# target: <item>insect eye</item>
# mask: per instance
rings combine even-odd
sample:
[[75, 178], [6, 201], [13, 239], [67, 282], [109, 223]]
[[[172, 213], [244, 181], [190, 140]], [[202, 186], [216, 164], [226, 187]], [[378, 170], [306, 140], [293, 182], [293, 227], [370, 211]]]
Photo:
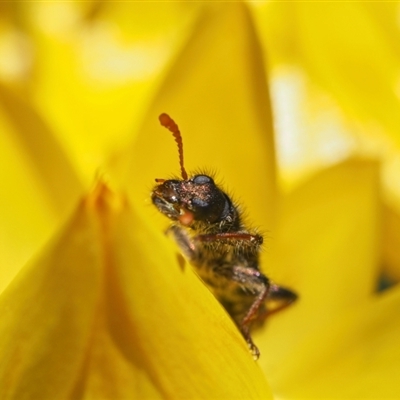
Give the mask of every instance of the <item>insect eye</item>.
[[192, 206], [193, 206], [199, 209], [205, 209], [205, 208], [210, 206], [209, 202], [203, 200], [199, 198], [193, 198], [192, 201]]
[[192, 181], [196, 184], [207, 184], [214, 183], [212, 179], [212, 178], [208, 177], [210, 176], [204, 175], [197, 175], [193, 177]]

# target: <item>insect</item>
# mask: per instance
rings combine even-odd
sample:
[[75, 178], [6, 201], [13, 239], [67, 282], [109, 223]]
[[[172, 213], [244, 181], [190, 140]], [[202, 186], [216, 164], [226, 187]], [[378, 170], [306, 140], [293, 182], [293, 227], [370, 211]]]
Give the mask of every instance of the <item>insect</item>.
[[212, 177], [204, 174], [198, 174], [189, 177], [185, 169], [183, 159], [183, 143], [179, 128], [172, 118], [164, 113], [159, 116], [160, 123], [172, 133], [178, 146], [182, 179], [156, 179], [156, 184], [151, 195], [153, 203], [162, 214], [173, 221], [167, 232], [175, 241], [183, 254], [194, 267], [200, 277], [209, 288], [231, 317], [244, 337], [254, 358], [258, 359], [260, 353], [251, 336], [250, 329], [263, 323], [266, 317], [284, 308], [297, 299], [297, 294], [273, 283], [259, 270], [259, 259], [263, 238], [258, 232], [246, 228], [239, 208], [226, 193], [217, 186]]

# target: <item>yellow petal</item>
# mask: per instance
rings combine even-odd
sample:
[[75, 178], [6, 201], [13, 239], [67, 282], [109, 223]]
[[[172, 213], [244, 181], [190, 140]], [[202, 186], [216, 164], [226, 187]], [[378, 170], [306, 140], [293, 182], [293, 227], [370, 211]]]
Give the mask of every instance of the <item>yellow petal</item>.
[[27, 16], [35, 45], [39, 50], [39, 56], [35, 59], [34, 94], [38, 105], [67, 146], [68, 151], [78, 164], [79, 170], [85, 180], [91, 182], [95, 170], [105, 162], [111, 152], [125, 146], [143, 117], [168, 61], [186, 34], [187, 26], [193, 18], [189, 8], [172, 2], [156, 4], [118, 2], [96, 3], [91, 11], [84, 10], [80, 2], [55, 2], [46, 4], [36, 3], [30, 5], [30, 11]]
[[[158, 115], [163, 112], [169, 113], [177, 122], [183, 135], [186, 168], [190, 172], [200, 168], [217, 172], [217, 181], [222, 180], [226, 187], [241, 200], [251, 219], [265, 229], [272, 229], [275, 217], [276, 190], [275, 185], [275, 166], [270, 105], [261, 52], [247, 6], [241, 3], [220, 3], [205, 6], [191, 37], [172, 67], [149, 111], [137, 141], [124, 158], [132, 160], [127, 169], [125, 181], [131, 188], [132, 198], [141, 201], [144, 197], [143, 187], [148, 187], [155, 178], [165, 178], [179, 171], [178, 157], [175, 144], [169, 132], [159, 126]], [[132, 175], [137, 177], [133, 186]]]
[[128, 204], [124, 198], [113, 193], [100, 182], [92, 194], [83, 202], [61, 233], [35, 262], [23, 270], [3, 294], [0, 301], [0, 351], [2, 355], [0, 374], [1, 398], [35, 398], [46, 399], [79, 397], [96, 399], [101, 398], [270, 398], [269, 390], [262, 372], [252, 358], [241, 335], [211, 294], [189, 268], [181, 269], [174, 253], [161, 233], [152, 231]]
[[318, 331], [317, 338], [310, 338], [309, 343], [303, 343], [296, 356], [303, 358], [303, 362], [308, 366], [309, 349], [318, 354], [320, 362], [312, 368], [305, 368], [293, 379], [289, 379], [286, 386], [285, 397], [290, 398], [319, 399], [323, 398], [342, 399], [398, 399], [400, 392], [398, 381], [400, 371], [400, 348], [398, 344], [398, 340], [400, 333], [400, 322], [398, 316], [398, 311], [400, 307], [400, 291], [398, 286], [376, 298], [372, 298], [367, 304], [333, 316], [329, 322]]
[[277, 63], [287, 62], [301, 65], [314, 82], [320, 85], [333, 94], [342, 107], [349, 113], [369, 123], [375, 121], [384, 126], [386, 134], [391, 134], [399, 145], [398, 132], [400, 125], [400, 117], [398, 100], [399, 74], [399, 57], [396, 48], [399, 37], [397, 23], [398, 3], [349, 3], [343, 4], [321, 3], [317, 4], [299, 3], [295, 5], [282, 3], [263, 4], [257, 10], [260, 29], [272, 62]]
[[[314, 78], [335, 94], [342, 106], [366, 121], [377, 120], [385, 127], [385, 131], [392, 134], [400, 145], [397, 133], [400, 127], [399, 99], [394, 90], [399, 80], [399, 60], [396, 48], [399, 37], [399, 32], [391, 28], [397, 23], [395, 18], [397, 5], [388, 3], [371, 6], [360, 3], [347, 3], [341, 6], [324, 4], [316, 7], [303, 4], [299, 10], [299, 18], [303, 47], [303, 59], [305, 64], [310, 70]], [[330, 18], [321, 18], [321, 14], [328, 16]], [[331, 43], [329, 50], [325, 43]]]
[[400, 171], [399, 154], [400, 142], [398, 133], [400, 129], [400, 60], [397, 48], [400, 36], [398, 26], [398, 4], [394, 2], [351, 2], [336, 4], [329, 2], [310, 3], [252, 2], [265, 50], [270, 61], [274, 104], [278, 136], [278, 154], [284, 149], [281, 166], [287, 184], [294, 178], [303, 177], [310, 172], [355, 153], [377, 156], [383, 160], [382, 171], [384, 192], [400, 204], [400, 184], [398, 178]]
[[303, 296], [302, 303], [310, 301], [311, 307], [315, 309], [315, 303], [324, 300], [324, 310], [340, 309], [370, 295], [374, 289], [377, 272], [380, 232], [379, 166], [377, 162], [359, 159], [352, 159], [321, 172], [289, 194], [283, 199], [281, 224], [277, 239], [276, 257], [279, 269], [288, 270], [290, 275], [295, 274], [294, 280]]
[[64, 150], [57, 141], [49, 127], [30, 103], [4, 85], [0, 85], [0, 123], [2, 132], [0, 149], [2, 162], [1, 177], [3, 195], [0, 200], [1, 232], [1, 244], [2, 266], [0, 270], [0, 292], [8, 283], [19, 269], [53, 231], [56, 225], [68, 215], [81, 190], [81, 186], [72, 164], [66, 157]]
[[0, 312], [2, 316], [0, 323], [0, 351], [2, 358], [0, 365], [0, 397], [20, 399], [63, 399], [69, 396], [83, 368], [92, 335], [95, 314], [97, 310], [103, 281], [101, 240], [97, 217], [85, 204], [81, 204], [78, 210], [61, 232], [34, 262], [21, 270], [16, 278], [0, 296]]
[[[278, 282], [295, 289], [299, 295], [297, 303], [271, 319], [263, 334], [261, 352], [270, 356], [260, 360], [277, 391], [290, 384], [289, 376], [296, 371], [306, 369], [320, 359], [318, 352], [308, 347], [307, 366], [300, 357], [294, 355], [311, 337], [318, 341], [318, 332], [332, 317], [357, 304], [364, 303], [374, 290], [378, 269], [380, 234], [379, 220], [380, 212], [378, 174], [377, 162], [353, 159], [322, 172], [284, 198], [280, 228], [275, 241], [275, 267], [271, 275]], [[276, 370], [276, 363], [286, 366]]]

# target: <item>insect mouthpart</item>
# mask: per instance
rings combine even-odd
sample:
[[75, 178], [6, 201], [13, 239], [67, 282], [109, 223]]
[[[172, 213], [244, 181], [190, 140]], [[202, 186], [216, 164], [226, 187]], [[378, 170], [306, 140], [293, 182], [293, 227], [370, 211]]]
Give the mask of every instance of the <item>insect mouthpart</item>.
[[154, 188], [152, 194], [152, 200], [154, 205], [165, 215], [172, 220], [178, 221], [185, 226], [190, 226], [194, 221], [194, 214], [189, 209], [189, 205], [182, 201], [182, 193], [181, 195], [183, 181], [173, 180], [166, 180]]
[[180, 209], [178, 201], [178, 196], [176, 190], [174, 187], [173, 181], [165, 181], [154, 188], [152, 192], [152, 200], [155, 206], [166, 216], [171, 219], [177, 220], [180, 214]]

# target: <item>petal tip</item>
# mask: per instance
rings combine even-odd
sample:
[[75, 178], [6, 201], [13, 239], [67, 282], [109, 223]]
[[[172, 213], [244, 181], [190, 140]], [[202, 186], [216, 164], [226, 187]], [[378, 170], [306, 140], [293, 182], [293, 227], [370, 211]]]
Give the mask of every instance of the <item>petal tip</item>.
[[94, 210], [101, 213], [112, 211], [114, 212], [119, 211], [127, 207], [127, 198], [123, 193], [119, 193], [112, 189], [109, 183], [101, 176], [96, 178], [93, 189], [83, 198], [83, 205], [89, 209]]

